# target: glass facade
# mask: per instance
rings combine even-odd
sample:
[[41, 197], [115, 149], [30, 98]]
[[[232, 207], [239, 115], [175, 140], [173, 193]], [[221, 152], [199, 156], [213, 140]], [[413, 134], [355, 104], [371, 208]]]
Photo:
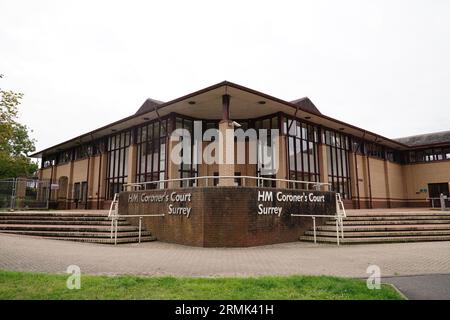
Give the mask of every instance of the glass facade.
[[410, 151], [408, 155], [408, 162], [410, 163], [425, 162], [429, 162], [443, 160], [450, 160], [450, 147], [445, 147], [447, 148], [432, 148], [414, 151]]
[[[194, 120], [177, 116], [175, 119], [175, 129], [186, 129], [190, 134], [190, 143], [187, 144], [187, 149], [183, 148], [181, 156], [182, 156], [182, 159], [186, 159], [186, 161], [182, 161], [178, 168], [178, 176], [175, 178], [185, 178], [196, 177], [198, 173], [198, 166], [195, 164], [196, 162], [194, 150]], [[180, 181], [180, 187], [195, 186], [197, 181], [191, 180], [189, 181]], [[181, 136], [179, 141], [182, 142], [184, 138]]]
[[[167, 146], [167, 137], [169, 130], [170, 121], [166, 118], [165, 119], [159, 120], [153, 122], [137, 128], [136, 131], [137, 156], [136, 161], [136, 181], [141, 182], [165, 180], [167, 177], [167, 166], [166, 162]], [[147, 188], [165, 188], [163, 183], [159, 185], [153, 184], [146, 184]]]
[[[243, 126], [243, 130], [246, 130], [246, 127], [252, 127], [256, 130], [258, 138], [257, 149], [257, 177], [276, 178], [276, 175], [274, 171], [276, 165], [275, 160], [278, 156], [273, 148], [271, 134], [272, 136], [272, 129], [279, 129], [279, 116], [270, 116], [270, 117], [258, 119], [253, 121], [249, 121], [247, 126]], [[268, 180], [259, 180], [259, 185], [269, 187], [276, 187], [276, 182]], [[265, 129], [266, 133], [265, 142], [261, 140], [259, 129]], [[280, 166], [279, 162], [277, 165]]]
[[115, 193], [122, 191], [123, 184], [127, 183], [128, 173], [128, 151], [131, 141], [131, 130], [127, 130], [109, 137], [107, 144], [107, 160], [106, 199], [112, 199]]
[[288, 162], [289, 174], [289, 180], [295, 180], [319, 182], [320, 178], [318, 151], [319, 135], [317, 127], [309, 124], [303, 123], [297, 120], [289, 119], [284, 124], [285, 126], [284, 131], [287, 135]]
[[328, 181], [331, 185], [333, 190], [340, 193], [345, 199], [351, 199], [350, 178], [348, 155], [348, 152], [350, 148], [350, 142], [348, 136], [329, 130], [325, 130], [323, 138], [327, 148]]

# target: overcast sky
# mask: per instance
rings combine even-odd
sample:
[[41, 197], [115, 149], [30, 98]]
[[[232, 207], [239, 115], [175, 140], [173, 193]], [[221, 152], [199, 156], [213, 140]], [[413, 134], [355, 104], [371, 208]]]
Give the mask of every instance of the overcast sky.
[[69, 139], [134, 113], [147, 97], [167, 101], [224, 80], [231, 81], [286, 100], [307, 96], [313, 101], [322, 113], [391, 138], [450, 129], [450, 0], [403, 1], [316, 1], [147, 1], [42, 1], [0, 0], [0, 72], [6, 76], [0, 82], [0, 87], [25, 93], [19, 119], [33, 129], [38, 150]]

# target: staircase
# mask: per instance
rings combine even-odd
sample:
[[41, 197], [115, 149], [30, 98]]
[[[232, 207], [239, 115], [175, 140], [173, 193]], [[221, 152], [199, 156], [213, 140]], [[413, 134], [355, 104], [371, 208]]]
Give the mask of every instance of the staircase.
[[[388, 209], [386, 210], [357, 210], [347, 211], [347, 217], [343, 219], [344, 238], [339, 240], [343, 244], [376, 243], [405, 242], [434, 241], [450, 241], [450, 212], [433, 211], [425, 209], [420, 210], [406, 209], [398, 209], [396, 210]], [[325, 221], [325, 224], [316, 228], [317, 242], [328, 243], [336, 243], [336, 232], [335, 219]], [[312, 229], [305, 232], [304, 236], [300, 237], [300, 241], [314, 241], [314, 233]]]
[[[108, 217], [108, 213], [99, 211], [84, 211], [51, 211], [41, 212], [37, 211], [9, 212], [0, 212], [0, 233], [14, 234], [36, 236], [51, 239], [108, 244], [114, 244], [114, 239], [111, 239], [111, 221]], [[124, 218], [119, 218], [118, 223], [117, 243], [135, 243], [139, 241], [139, 237], [138, 227], [133, 226]], [[141, 242], [157, 240], [149, 231], [141, 231]]]

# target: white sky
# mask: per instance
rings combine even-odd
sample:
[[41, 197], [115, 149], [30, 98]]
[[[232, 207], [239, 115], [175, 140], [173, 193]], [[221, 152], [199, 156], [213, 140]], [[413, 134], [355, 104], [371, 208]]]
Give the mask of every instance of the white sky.
[[0, 82], [2, 88], [22, 91], [25, 95], [21, 109], [21, 121], [33, 129], [38, 151], [134, 113], [147, 97], [167, 101], [225, 80], [234, 82], [286, 100], [307, 96], [315, 103], [322, 113], [391, 138], [450, 129], [450, 1], [443, 0], [405, 1], [316, 1], [146, 1], [42, 1], [0, 0], [0, 72], [6, 76]]

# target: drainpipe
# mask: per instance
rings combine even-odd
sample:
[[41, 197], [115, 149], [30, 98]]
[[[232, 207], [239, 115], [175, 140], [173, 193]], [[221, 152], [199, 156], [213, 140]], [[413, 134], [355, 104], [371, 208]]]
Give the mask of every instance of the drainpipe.
[[358, 166], [357, 153], [357, 149], [354, 154], [355, 167], [356, 173], [356, 183], [357, 201], [357, 205], [358, 209], [361, 209], [360, 200], [359, 183]]
[[370, 156], [366, 155], [368, 171], [368, 175], [369, 193], [369, 205], [370, 209], [373, 209], [372, 190], [371, 187], [371, 183], [370, 166], [369, 157]]
[[100, 151], [99, 168], [98, 180], [97, 193], [97, 208], [99, 211], [100, 207], [100, 184], [101, 180], [102, 166], [103, 153], [102, 150], [98, 150]]

